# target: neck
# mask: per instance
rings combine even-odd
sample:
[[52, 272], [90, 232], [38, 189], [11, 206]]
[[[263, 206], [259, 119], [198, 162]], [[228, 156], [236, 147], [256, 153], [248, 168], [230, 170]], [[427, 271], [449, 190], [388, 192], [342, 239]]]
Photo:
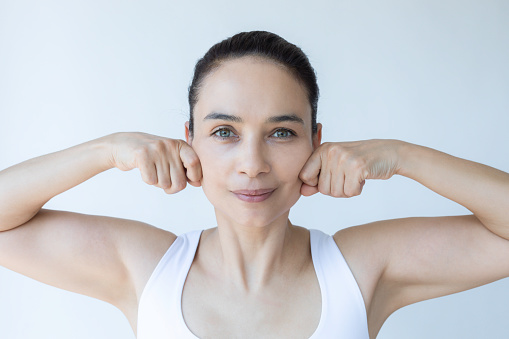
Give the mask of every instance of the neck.
[[293, 237], [295, 230], [288, 218], [289, 212], [265, 226], [254, 226], [237, 225], [222, 218], [217, 214], [218, 228], [214, 233], [215, 243], [218, 247], [218, 267], [235, 285], [247, 291], [255, 291], [269, 284], [275, 273], [279, 276], [295, 267], [288, 264], [292, 258]]

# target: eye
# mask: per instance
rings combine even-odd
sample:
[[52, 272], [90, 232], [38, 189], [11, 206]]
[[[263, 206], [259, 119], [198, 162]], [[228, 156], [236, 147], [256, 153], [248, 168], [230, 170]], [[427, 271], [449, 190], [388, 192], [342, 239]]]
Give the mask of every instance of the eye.
[[230, 138], [235, 135], [229, 128], [225, 128], [223, 127], [213, 132], [213, 136], [222, 140], [225, 140]]
[[[230, 128], [222, 127], [213, 132], [212, 135], [214, 137], [221, 140], [226, 140], [231, 139], [237, 137], [237, 136]], [[273, 132], [274, 133], [270, 136], [275, 138], [278, 139], [289, 139], [297, 135], [296, 134], [296, 133], [289, 129], [284, 128], [280, 128]]]
[[297, 135], [292, 131], [288, 129], [282, 128], [280, 128], [273, 133], [272, 136], [275, 136], [276, 138], [287, 139]]

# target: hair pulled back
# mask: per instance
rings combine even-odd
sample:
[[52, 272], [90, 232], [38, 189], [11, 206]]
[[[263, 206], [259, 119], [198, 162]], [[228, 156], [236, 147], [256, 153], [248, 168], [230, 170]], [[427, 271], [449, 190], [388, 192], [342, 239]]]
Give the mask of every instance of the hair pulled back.
[[281, 37], [273, 33], [264, 31], [253, 31], [249, 32], [241, 32], [214, 45], [205, 54], [197, 63], [195, 67], [193, 79], [189, 89], [188, 97], [190, 109], [189, 129], [191, 138], [193, 136], [194, 128], [193, 110], [198, 100], [199, 91], [203, 81], [210, 72], [221, 65], [221, 62], [237, 58], [248, 56], [264, 57], [279, 64], [284, 66], [293, 73], [296, 78], [303, 84], [307, 91], [308, 99], [312, 110], [311, 114], [312, 122], [312, 130], [313, 136], [317, 131], [317, 124], [316, 120], [319, 91], [315, 72], [305, 54], [300, 48], [295, 45], [290, 43]]

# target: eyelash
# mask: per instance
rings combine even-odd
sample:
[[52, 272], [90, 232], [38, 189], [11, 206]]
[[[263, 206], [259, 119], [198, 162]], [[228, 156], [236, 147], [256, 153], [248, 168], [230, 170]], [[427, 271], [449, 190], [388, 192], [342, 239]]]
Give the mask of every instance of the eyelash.
[[[293, 131], [289, 129], [285, 128], [277, 128], [272, 134], [272, 135], [276, 133], [282, 131], [291, 133], [290, 134], [290, 135], [286, 137], [275, 137], [278, 139], [289, 139], [296, 136], [296, 133]], [[231, 138], [229, 137], [222, 137], [216, 134], [219, 132], [224, 131], [229, 131], [233, 133], [231, 129], [230, 128], [222, 127], [213, 132], [212, 135], [214, 137], [221, 140], [226, 140]]]

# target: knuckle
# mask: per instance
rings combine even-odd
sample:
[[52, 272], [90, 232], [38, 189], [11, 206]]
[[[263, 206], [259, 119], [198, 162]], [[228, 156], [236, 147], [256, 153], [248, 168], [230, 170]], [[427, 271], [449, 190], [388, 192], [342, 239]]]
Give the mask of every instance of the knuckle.
[[185, 180], [178, 180], [174, 183], [173, 183], [172, 187], [175, 191], [176, 192], [183, 190], [186, 187], [187, 183]]
[[177, 150], [180, 148], [180, 144], [178, 140], [170, 139], [169, 138], [164, 140], [165, 147], [166, 147], [171, 150]]
[[[186, 176], [189, 180], [190, 181], [195, 182], [193, 181], [198, 181], [200, 178], [199, 179], [198, 174], [194, 173], [188, 171], [186, 175]], [[187, 178], [186, 181], [187, 183]]]
[[166, 139], [168, 147], [168, 148], [177, 152], [181, 152], [182, 149], [187, 145], [183, 140], [173, 139]]
[[188, 162], [189, 167], [195, 167], [199, 165], [199, 159], [197, 155], [193, 154], [193, 155], [189, 157]]
[[351, 158], [350, 161], [351, 166], [356, 169], [362, 169], [364, 167], [365, 163], [363, 159], [358, 157], [354, 157], [356, 158]]
[[154, 177], [150, 176], [147, 176], [147, 177], [143, 179], [148, 185], [155, 185], [157, 182]]
[[161, 180], [158, 184], [162, 189], [167, 189], [171, 187], [171, 182], [168, 180], [163, 180], [165, 179]]
[[142, 146], [136, 148], [133, 152], [136, 158], [142, 161], [146, 160], [147, 158], [148, 150], [146, 145], [142, 145]]
[[153, 149], [157, 152], [161, 153], [165, 151], [166, 149], [165, 141], [160, 139], [156, 140], [152, 143], [152, 145]]
[[312, 181], [313, 178], [311, 174], [307, 172], [304, 172], [300, 174], [300, 177], [302, 180], [307, 182]]
[[329, 142], [323, 142], [319, 147], [327, 149], [333, 145], [333, 143]]
[[345, 195], [343, 191], [339, 189], [334, 189], [332, 192], [332, 196], [338, 198], [345, 197]]
[[331, 191], [330, 193], [330, 188], [325, 186], [324, 184], [319, 183], [318, 185], [318, 189], [320, 193], [326, 195], [330, 195]]
[[356, 193], [354, 192], [350, 190], [345, 190], [344, 195], [345, 193], [345, 197], [352, 197], [358, 194], [354, 194]]
[[336, 145], [334, 145], [327, 148], [327, 159], [330, 160], [337, 158], [342, 154], [340, 147]]
[[345, 189], [345, 194], [349, 197], [359, 196], [361, 194], [362, 190], [362, 186], [359, 185], [353, 188], [349, 188], [347, 192]]

